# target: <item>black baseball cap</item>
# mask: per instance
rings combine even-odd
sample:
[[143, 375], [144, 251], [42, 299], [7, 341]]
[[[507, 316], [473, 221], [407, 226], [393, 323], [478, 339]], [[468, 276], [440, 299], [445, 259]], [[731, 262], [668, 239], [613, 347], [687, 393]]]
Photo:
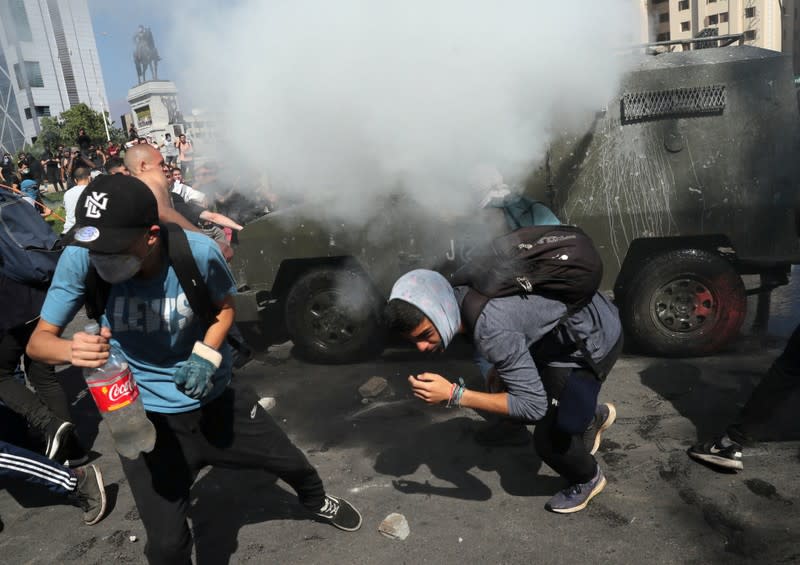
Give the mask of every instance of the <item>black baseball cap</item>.
[[97, 176], [82, 192], [76, 206], [76, 226], [67, 234], [65, 243], [87, 248], [91, 251], [102, 253], [120, 253], [126, 251], [136, 239], [144, 234], [147, 229], [158, 223], [158, 206], [154, 194], [143, 182], [131, 176], [115, 174]]

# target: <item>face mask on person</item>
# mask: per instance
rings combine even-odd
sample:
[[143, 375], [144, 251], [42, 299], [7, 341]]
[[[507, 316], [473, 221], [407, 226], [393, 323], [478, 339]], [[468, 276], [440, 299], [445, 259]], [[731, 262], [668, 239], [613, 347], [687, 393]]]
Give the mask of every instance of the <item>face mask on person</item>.
[[98, 274], [102, 279], [111, 284], [118, 284], [126, 281], [134, 277], [141, 269], [143, 260], [136, 256], [128, 254], [96, 254], [90, 253], [90, 259]]

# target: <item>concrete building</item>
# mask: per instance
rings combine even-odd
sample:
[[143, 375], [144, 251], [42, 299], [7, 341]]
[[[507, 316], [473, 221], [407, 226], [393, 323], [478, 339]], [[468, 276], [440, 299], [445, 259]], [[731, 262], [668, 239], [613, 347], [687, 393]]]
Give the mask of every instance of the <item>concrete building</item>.
[[34, 140], [40, 131], [40, 117], [55, 116], [77, 104], [84, 103], [98, 112], [109, 107], [87, 0], [0, 0], [0, 148], [12, 152], [20, 150], [25, 143]]

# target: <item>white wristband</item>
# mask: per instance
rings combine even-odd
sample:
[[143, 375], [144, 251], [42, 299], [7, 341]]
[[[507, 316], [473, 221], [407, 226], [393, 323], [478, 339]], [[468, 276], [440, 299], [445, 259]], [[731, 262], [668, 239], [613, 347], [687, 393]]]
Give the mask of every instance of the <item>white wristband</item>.
[[220, 352], [200, 341], [196, 341], [193, 348], [192, 353], [197, 355], [211, 363], [217, 368], [220, 366], [222, 360], [222, 356]]

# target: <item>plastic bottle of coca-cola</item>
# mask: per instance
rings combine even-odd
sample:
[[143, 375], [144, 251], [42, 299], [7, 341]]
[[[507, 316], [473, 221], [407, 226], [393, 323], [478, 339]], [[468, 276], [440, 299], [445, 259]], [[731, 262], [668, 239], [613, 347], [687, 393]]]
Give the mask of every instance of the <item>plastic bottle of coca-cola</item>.
[[[156, 436], [155, 428], [147, 417], [139, 395], [139, 391], [125, 358], [117, 348], [112, 345], [107, 363], [100, 368], [85, 368], [83, 372], [86, 382], [99, 411], [110, 430], [117, 451], [126, 458], [134, 459], [142, 452], [150, 452], [154, 448]], [[94, 335], [100, 335], [100, 326], [94, 322], [83, 327], [85, 332]]]

